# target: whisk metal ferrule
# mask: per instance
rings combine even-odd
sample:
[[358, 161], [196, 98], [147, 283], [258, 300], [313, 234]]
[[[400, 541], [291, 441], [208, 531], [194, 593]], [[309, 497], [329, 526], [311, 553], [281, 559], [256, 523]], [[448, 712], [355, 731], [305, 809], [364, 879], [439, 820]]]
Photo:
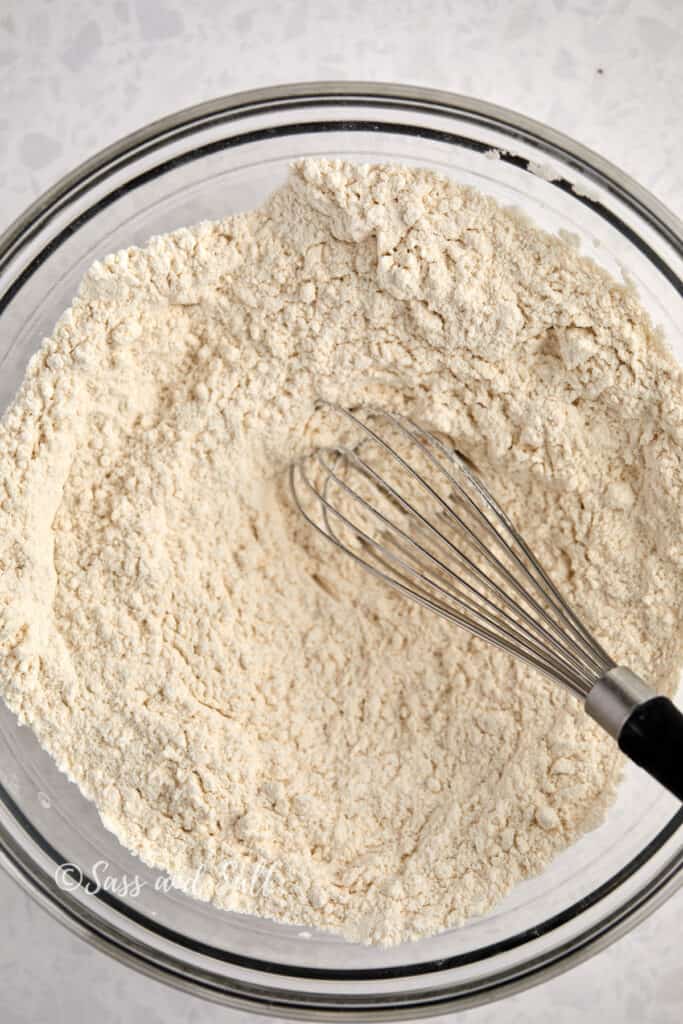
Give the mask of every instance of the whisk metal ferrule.
[[637, 675], [624, 666], [617, 666], [611, 669], [594, 684], [585, 701], [585, 710], [596, 721], [614, 738], [618, 740], [623, 727], [632, 713], [639, 705], [656, 696], [655, 692]]

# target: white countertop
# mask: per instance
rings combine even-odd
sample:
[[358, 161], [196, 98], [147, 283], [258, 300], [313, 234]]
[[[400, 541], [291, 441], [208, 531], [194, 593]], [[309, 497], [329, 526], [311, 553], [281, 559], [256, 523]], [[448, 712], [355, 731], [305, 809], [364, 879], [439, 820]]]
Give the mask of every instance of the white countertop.
[[[268, 0], [192, 0], [0, 0], [0, 230], [61, 175], [108, 143], [158, 117], [194, 103], [237, 90], [298, 80], [363, 79], [433, 86], [499, 103], [553, 125], [613, 160], [680, 215], [683, 205], [681, 98], [683, 86], [683, 6], [676, 0], [493, 0], [299, 0], [293, 4]], [[96, 1021], [100, 1024], [249, 1022], [257, 1019], [206, 1004], [133, 973], [69, 935], [0, 873], [0, 1003], [2, 1024]], [[627, 937], [570, 973], [504, 1002], [458, 1015], [469, 1024], [599, 1021], [603, 1024], [679, 1024], [683, 1010], [680, 918], [683, 894], [678, 895]]]

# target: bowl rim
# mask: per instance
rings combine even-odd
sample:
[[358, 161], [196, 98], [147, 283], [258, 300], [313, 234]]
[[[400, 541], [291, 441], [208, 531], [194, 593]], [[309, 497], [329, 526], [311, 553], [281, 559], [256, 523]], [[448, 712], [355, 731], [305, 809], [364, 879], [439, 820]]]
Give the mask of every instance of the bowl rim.
[[[535, 150], [561, 159], [563, 166], [572, 165], [635, 211], [679, 256], [683, 256], [683, 223], [655, 197], [612, 163], [564, 134], [514, 111], [477, 99], [441, 90], [387, 83], [326, 81], [288, 84], [239, 92], [194, 105], [152, 122], [103, 149], [62, 177], [21, 213], [0, 236], [0, 276], [22, 248], [73, 201], [120, 168], [194, 130], [275, 110], [294, 110], [320, 104], [331, 107], [355, 104], [445, 114], [495, 127], [533, 144]], [[93, 914], [47, 879], [37, 865], [27, 864], [18, 841], [0, 823], [0, 862], [27, 892], [73, 932], [119, 960], [167, 983], [210, 999], [259, 1013], [267, 1003], [269, 1012], [279, 1015], [335, 1019], [357, 1015], [392, 1018], [424, 1016], [482, 1003], [525, 989], [570, 968], [619, 938], [665, 901], [683, 882], [683, 849], [663, 865], [649, 882], [606, 917], [549, 952], [484, 977], [478, 984], [451, 984], [413, 991], [408, 999], [391, 1002], [378, 995], [364, 997], [361, 1004], [347, 994], [330, 993], [331, 1002], [318, 992], [311, 1003], [303, 991], [292, 993], [268, 986], [233, 982], [188, 965], [170, 955], [146, 946]], [[455, 965], [440, 959], [437, 967], [425, 961], [408, 968], [313, 972], [314, 977], [345, 982], [391, 976], [401, 979], [443, 971]], [[645, 851], [660, 848], [683, 823], [681, 809], [649, 844], [606, 884], [612, 892], [624, 871], [629, 878], [649, 857]], [[295, 966], [269, 971], [262, 960], [247, 963], [262, 974], [303, 979], [312, 974]], [[15, 819], [24, 817], [1, 785], [0, 795]], [[666, 276], [683, 295], [683, 283], [669, 270]], [[575, 196], [604, 212], [605, 208], [589, 196]], [[557, 186], [571, 188], [571, 184], [560, 178], [552, 180]], [[115, 907], [129, 916], [123, 903]], [[522, 158], [512, 160], [527, 165]]]
[[661, 232], [679, 255], [683, 255], [683, 220], [627, 173], [592, 149], [544, 123], [505, 107], [462, 94], [426, 87], [384, 82], [323, 80], [284, 84], [236, 92], [186, 107], [150, 122], [98, 151], [61, 177], [11, 222], [0, 235], [0, 273], [18, 240], [25, 236], [27, 229], [42, 226], [54, 216], [54, 207], [76, 189], [80, 189], [103, 169], [125, 155], [132, 155], [156, 138], [161, 145], [170, 136], [178, 136], [187, 124], [205, 124], [226, 114], [243, 116], [273, 104], [282, 106], [291, 101], [327, 101], [350, 102], [369, 101], [413, 103], [437, 113], [436, 107], [485, 120], [505, 130], [512, 128], [550, 154], [555, 153], [579, 162], [583, 172], [588, 171], [622, 198], [626, 197], [630, 206]]

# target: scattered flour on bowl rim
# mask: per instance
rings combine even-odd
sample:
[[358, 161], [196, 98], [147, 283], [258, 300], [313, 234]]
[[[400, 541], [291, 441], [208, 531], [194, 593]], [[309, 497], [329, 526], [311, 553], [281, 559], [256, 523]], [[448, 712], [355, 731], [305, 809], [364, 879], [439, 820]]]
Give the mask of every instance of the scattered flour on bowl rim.
[[[450, 436], [475, 462], [572, 602], [612, 653], [668, 693], [674, 690], [682, 658], [682, 375], [629, 288], [616, 282], [562, 238], [552, 237], [484, 195], [423, 170], [304, 160], [260, 210], [164, 235], [93, 264], [71, 306], [29, 365], [22, 388], [0, 426], [0, 687], [6, 701], [86, 795], [121, 842], [187, 889], [219, 906], [340, 933], [352, 940], [390, 944], [436, 932], [489, 910], [519, 880], [535, 873], [603, 816], [620, 773], [620, 754], [571, 696], [368, 580], [307, 531], [288, 499], [284, 472], [292, 457], [332, 438], [324, 415], [314, 411], [318, 395], [345, 405], [373, 403], [404, 411]], [[261, 865], [273, 869], [268, 886], [235, 886], [235, 873]]]

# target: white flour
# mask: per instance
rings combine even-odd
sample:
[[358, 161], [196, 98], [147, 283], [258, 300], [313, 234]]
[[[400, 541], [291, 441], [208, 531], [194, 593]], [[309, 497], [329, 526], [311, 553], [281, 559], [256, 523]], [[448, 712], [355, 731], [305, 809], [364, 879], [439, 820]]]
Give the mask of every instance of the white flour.
[[[31, 364], [19, 395], [0, 427], [0, 666], [3, 697], [96, 806], [120, 841], [185, 887], [202, 867], [200, 896], [221, 906], [336, 931], [354, 940], [391, 943], [432, 933], [484, 911], [601, 818], [619, 774], [619, 753], [570, 696], [368, 579], [309, 533], [292, 508], [283, 473], [291, 457], [329, 438], [329, 424], [313, 409], [317, 395], [347, 405], [368, 402], [406, 411], [451, 437], [477, 464], [564, 591], [615, 656], [671, 693], [682, 660], [683, 552], [680, 529], [683, 391], [680, 371], [654, 333], [633, 292], [619, 285], [562, 239], [547, 236], [485, 197], [424, 171], [306, 161], [260, 211], [160, 237], [94, 264], [72, 306]], [[221, 865], [275, 865], [268, 887], [234, 886]]]

